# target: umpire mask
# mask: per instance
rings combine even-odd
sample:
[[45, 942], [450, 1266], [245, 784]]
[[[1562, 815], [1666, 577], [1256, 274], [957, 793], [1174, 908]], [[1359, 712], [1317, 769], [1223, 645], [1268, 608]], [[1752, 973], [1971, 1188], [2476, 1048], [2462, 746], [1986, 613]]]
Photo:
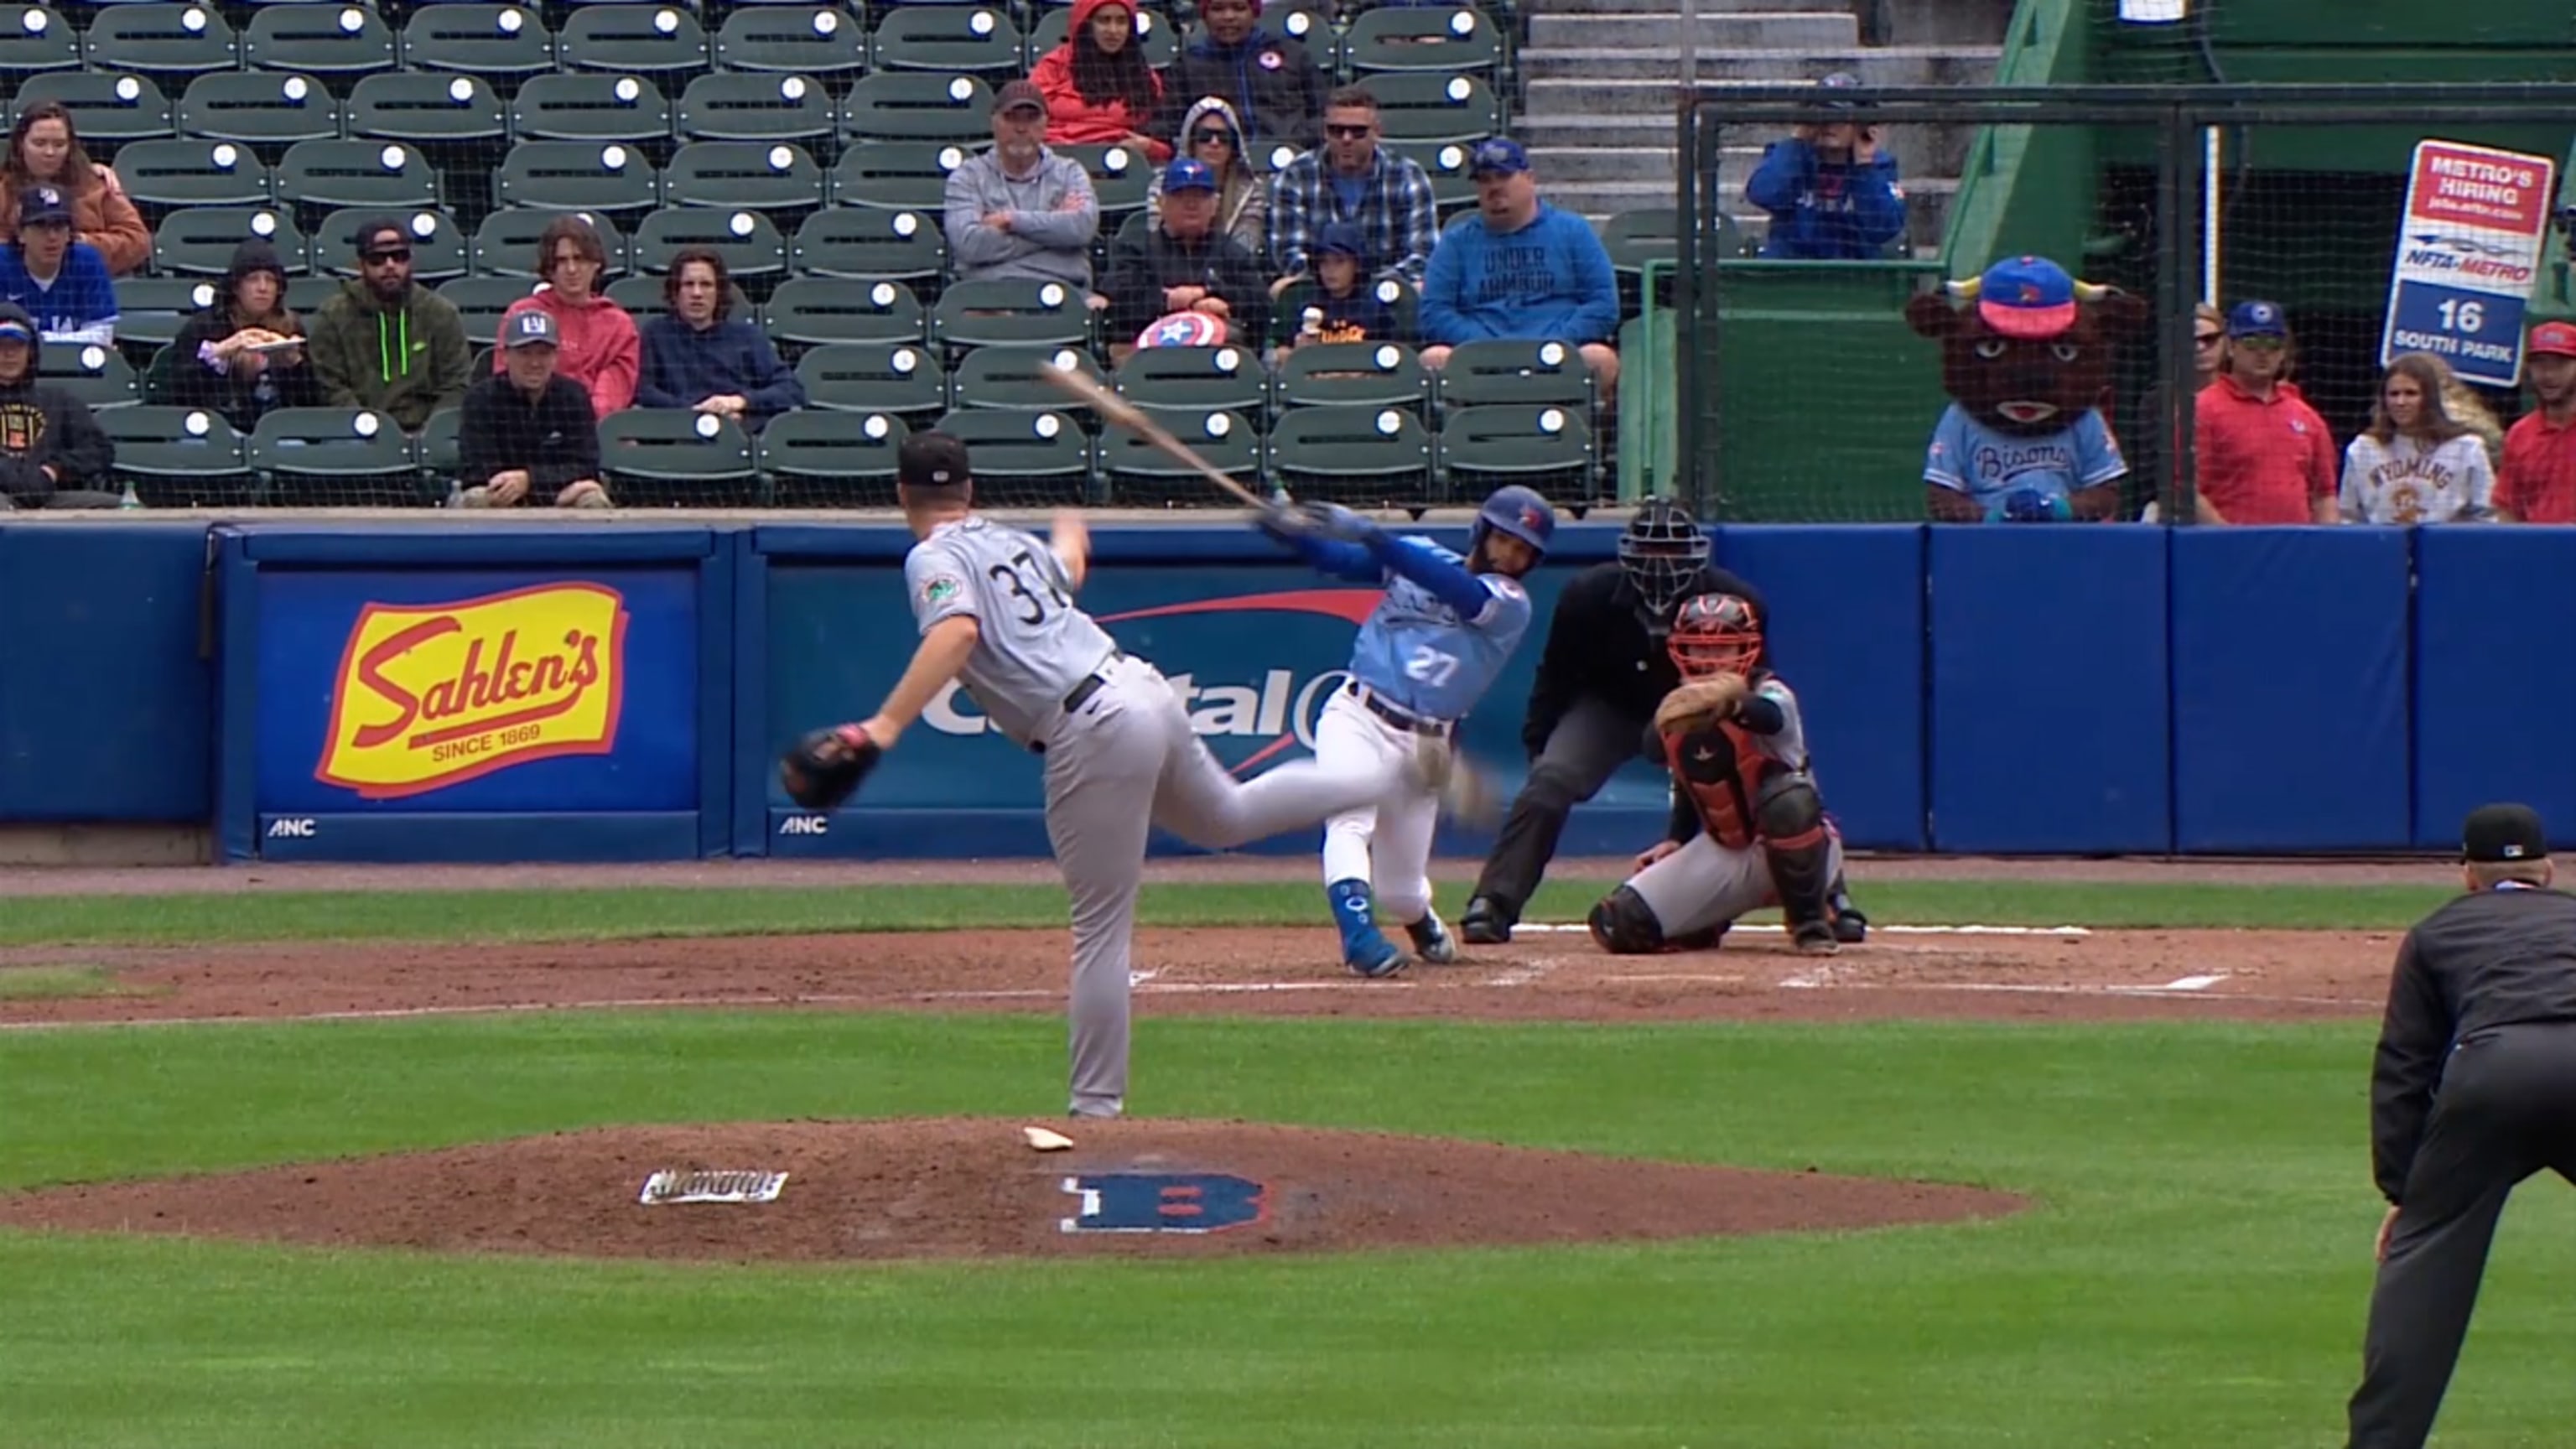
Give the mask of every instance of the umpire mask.
[[1642, 598], [1658, 629], [1669, 626], [1671, 609], [1706, 563], [1711, 543], [1687, 509], [1673, 499], [1648, 498], [1617, 541], [1617, 555], [1625, 573]]

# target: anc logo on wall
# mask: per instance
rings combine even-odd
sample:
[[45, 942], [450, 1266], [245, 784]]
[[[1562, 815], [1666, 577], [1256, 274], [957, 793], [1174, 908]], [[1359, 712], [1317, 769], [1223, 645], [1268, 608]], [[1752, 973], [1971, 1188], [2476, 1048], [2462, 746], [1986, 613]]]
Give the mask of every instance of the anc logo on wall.
[[624, 687], [624, 645], [629, 616], [619, 592], [592, 582], [529, 587], [442, 605], [367, 604], [351, 629], [336, 676], [330, 720], [316, 778], [378, 801], [417, 795], [529, 761], [565, 756], [608, 754], [615, 746]]
[[1268, 1217], [1268, 1196], [1264, 1184], [1229, 1173], [1115, 1173], [1064, 1177], [1060, 1189], [1077, 1200], [1076, 1214], [1060, 1219], [1060, 1232], [1093, 1232], [1207, 1234], [1264, 1222]]

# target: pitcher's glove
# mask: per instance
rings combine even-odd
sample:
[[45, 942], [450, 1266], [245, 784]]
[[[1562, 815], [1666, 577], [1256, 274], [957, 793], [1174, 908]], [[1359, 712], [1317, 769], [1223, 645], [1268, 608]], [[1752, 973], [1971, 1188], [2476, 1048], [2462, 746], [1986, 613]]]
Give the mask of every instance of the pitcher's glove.
[[1655, 712], [1654, 723], [1658, 733], [1686, 732], [1703, 728], [1732, 715], [1747, 692], [1747, 682], [1741, 675], [1726, 673], [1708, 679], [1686, 682], [1667, 694]]
[[783, 788], [790, 798], [807, 809], [829, 811], [848, 798], [882, 759], [883, 749], [856, 723], [810, 732], [781, 756], [780, 775]]

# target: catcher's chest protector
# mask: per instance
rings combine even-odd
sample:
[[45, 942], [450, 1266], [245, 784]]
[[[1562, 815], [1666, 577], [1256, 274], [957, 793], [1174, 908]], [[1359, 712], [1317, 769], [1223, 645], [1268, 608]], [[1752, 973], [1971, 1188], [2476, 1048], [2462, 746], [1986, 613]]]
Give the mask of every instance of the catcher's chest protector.
[[1727, 720], [1702, 730], [1665, 732], [1661, 739], [1677, 785], [1689, 794], [1710, 838], [1728, 849], [1746, 849], [1756, 842], [1754, 801], [1765, 773], [1776, 763], [1764, 750], [1760, 740], [1736, 721]]

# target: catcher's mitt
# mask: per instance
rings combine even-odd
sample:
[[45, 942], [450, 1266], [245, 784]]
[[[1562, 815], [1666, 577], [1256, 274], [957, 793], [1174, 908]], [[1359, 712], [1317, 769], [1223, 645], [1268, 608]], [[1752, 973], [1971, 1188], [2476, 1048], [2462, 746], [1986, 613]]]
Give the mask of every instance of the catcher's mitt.
[[883, 749], [858, 724], [846, 724], [810, 732], [783, 754], [780, 763], [781, 784], [790, 798], [807, 809], [829, 811], [850, 796], [882, 759]]
[[1686, 682], [1670, 692], [1658, 706], [1654, 719], [1658, 733], [1697, 729], [1731, 715], [1747, 692], [1747, 681], [1740, 675], [1725, 672], [1708, 679]]

